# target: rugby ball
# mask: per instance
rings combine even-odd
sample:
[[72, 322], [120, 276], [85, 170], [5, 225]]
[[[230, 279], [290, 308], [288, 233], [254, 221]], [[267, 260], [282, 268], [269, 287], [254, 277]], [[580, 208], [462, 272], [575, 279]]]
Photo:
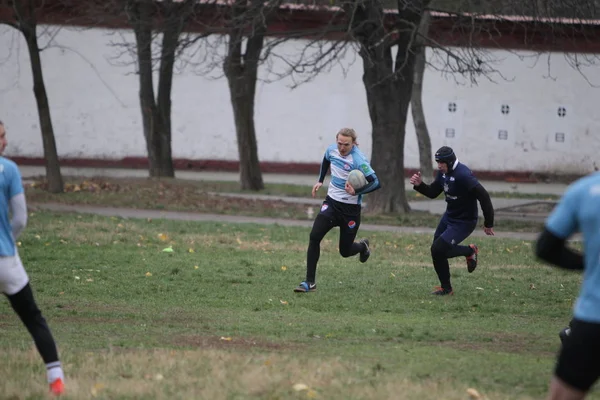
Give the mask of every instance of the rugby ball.
[[368, 182], [367, 181], [365, 175], [360, 170], [356, 169], [350, 171], [347, 181], [354, 189], [355, 190], [359, 190], [366, 186]]

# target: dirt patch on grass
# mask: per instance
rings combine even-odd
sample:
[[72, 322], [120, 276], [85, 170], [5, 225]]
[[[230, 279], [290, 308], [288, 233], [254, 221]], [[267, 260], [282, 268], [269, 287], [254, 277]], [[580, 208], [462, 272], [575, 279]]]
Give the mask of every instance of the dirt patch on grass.
[[[556, 354], [555, 350], [548, 350], [543, 348], [544, 344], [540, 344], [541, 338], [532, 335], [504, 332], [489, 333], [489, 337], [483, 342], [481, 338], [471, 341], [446, 341], [439, 343], [440, 346], [463, 350], [482, 350], [494, 352], [502, 352], [520, 354], [526, 353], [541, 356], [552, 356]], [[556, 339], [558, 343], [558, 337]]]

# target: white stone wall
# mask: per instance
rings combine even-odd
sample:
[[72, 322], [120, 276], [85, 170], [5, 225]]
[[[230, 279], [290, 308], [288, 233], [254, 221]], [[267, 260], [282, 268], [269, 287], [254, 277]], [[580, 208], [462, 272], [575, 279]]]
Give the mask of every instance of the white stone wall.
[[[583, 75], [571, 67], [563, 54], [544, 55], [536, 59], [523, 52], [493, 51], [492, 55], [499, 63], [495, 66], [503, 76], [494, 76], [495, 83], [483, 78], [474, 86], [459, 77], [445, 76], [430, 68], [426, 73], [423, 100], [434, 150], [443, 144], [453, 146], [459, 157], [475, 170], [585, 173], [594, 169], [600, 149], [598, 101], [600, 94], [600, 67], [586, 67]], [[111, 32], [99, 29], [43, 27], [42, 46], [52, 37], [52, 44], [42, 52], [42, 60], [55, 131], [59, 156], [69, 158], [119, 159], [130, 156], [142, 157], [146, 156], [138, 98], [138, 83], [131, 56], [116, 58], [120, 50], [109, 43], [134, 39], [129, 31]], [[371, 154], [370, 124], [362, 79], [362, 62], [354, 51], [348, 51], [341, 63], [348, 70], [345, 75], [340, 66], [293, 90], [289, 89], [292, 79], [269, 83], [259, 82], [256, 100], [256, 125], [260, 161], [320, 163], [325, 146], [333, 142], [335, 133], [340, 127], [349, 126], [357, 130], [361, 147], [366, 154]], [[237, 160], [237, 149], [228, 89], [224, 78], [199, 76], [190, 66], [175, 75], [173, 91], [173, 158]], [[27, 50], [21, 35], [8, 27], [0, 26], [0, 118], [5, 122], [9, 136], [8, 156], [41, 157], [43, 153]], [[406, 167], [418, 167], [418, 156], [415, 134], [411, 118], [407, 124]], [[286, 43], [280, 51], [293, 53], [303, 42]], [[262, 76], [267, 77], [266, 68], [262, 68]]]

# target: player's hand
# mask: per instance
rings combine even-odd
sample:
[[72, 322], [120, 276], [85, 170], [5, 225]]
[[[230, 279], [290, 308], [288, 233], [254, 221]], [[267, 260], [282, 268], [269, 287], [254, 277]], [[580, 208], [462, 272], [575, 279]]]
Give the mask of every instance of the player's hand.
[[421, 174], [420, 171], [416, 173], [410, 178], [410, 183], [414, 186], [419, 186], [422, 182]]
[[316, 192], [320, 189], [323, 184], [324, 183], [318, 182], [313, 186], [312, 191], [312, 196], [313, 198], [316, 197]]
[[484, 227], [484, 231], [486, 235], [490, 236], [494, 236], [495, 234], [493, 228], [494, 227]]
[[353, 195], [355, 195], [356, 194], [354, 189], [346, 180], [345, 186], [345, 190], [348, 194]]

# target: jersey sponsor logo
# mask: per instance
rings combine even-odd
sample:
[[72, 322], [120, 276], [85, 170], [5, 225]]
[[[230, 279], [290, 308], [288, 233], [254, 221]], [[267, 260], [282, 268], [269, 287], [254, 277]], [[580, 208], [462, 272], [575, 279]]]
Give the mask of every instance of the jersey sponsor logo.
[[367, 174], [365, 173], [369, 172], [369, 168], [370, 169], [368, 164], [365, 163], [361, 165], [360, 166], [359, 168], [363, 171], [363, 173]]
[[351, 165], [350, 165], [346, 163], [344, 165], [344, 169], [346, 170], [350, 170], [352, 169]]
[[449, 190], [449, 185], [446, 183], [445, 182], [443, 186], [444, 192], [446, 192], [446, 194]]
[[451, 181], [455, 181], [455, 178], [454, 177], [450, 177], [449, 181], [450, 180]]
[[355, 228], [356, 224], [357, 223], [353, 220], [352, 220], [348, 222], [348, 227], [351, 229]]
[[321, 212], [322, 212], [328, 209], [329, 205], [328, 207], [328, 204], [323, 204], [321, 208]]

